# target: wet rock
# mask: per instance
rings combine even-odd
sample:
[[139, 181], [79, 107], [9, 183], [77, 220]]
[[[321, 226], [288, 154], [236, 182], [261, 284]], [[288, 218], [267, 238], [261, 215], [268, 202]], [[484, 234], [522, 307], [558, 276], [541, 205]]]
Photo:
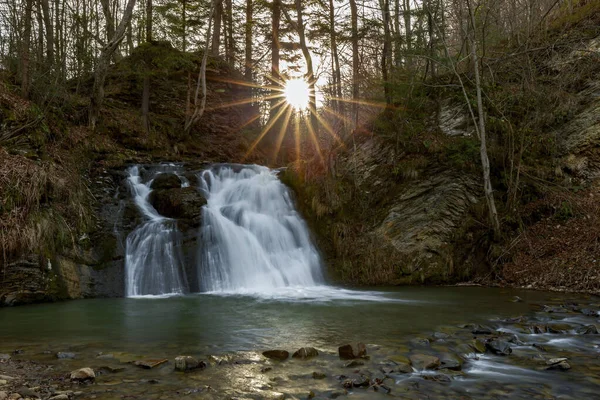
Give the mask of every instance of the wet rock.
[[572, 369], [571, 368], [570, 364], [566, 361], [562, 361], [557, 363], [547, 366], [546, 369], [547, 370], [557, 370], [566, 371], [570, 369]]
[[546, 347], [540, 344], [535, 343], [534, 342], [533, 347], [538, 349], [539, 350], [543, 352], [546, 352], [547, 351]]
[[545, 307], [544, 305], [543, 311], [549, 313], [567, 313], [568, 311], [567, 309], [561, 306], [550, 306], [546, 305]]
[[515, 303], [519, 302], [523, 302], [523, 299], [518, 296], [514, 296], [510, 301]]
[[76, 356], [76, 354], [71, 352], [59, 352], [55, 354], [58, 359], [74, 359]]
[[11, 381], [15, 379], [16, 378], [6, 375], [0, 375], [0, 379], [8, 381]]
[[182, 183], [180, 178], [176, 174], [172, 173], [161, 173], [155, 177], [151, 185], [151, 190], [159, 190], [176, 188], [180, 188]]
[[562, 358], [553, 358], [546, 361], [546, 365], [552, 365], [560, 363], [568, 360], [568, 358], [564, 358], [564, 357]]
[[41, 395], [35, 391], [29, 388], [25, 387], [24, 387], [17, 390], [16, 391], [20, 396], [28, 398], [41, 398]]
[[444, 383], [450, 383], [452, 379], [448, 376], [443, 374], [436, 374], [434, 375], [423, 375], [422, 378], [429, 381]]
[[114, 359], [114, 355], [112, 354], [103, 354], [101, 353], [97, 355], [96, 358], [99, 359], [103, 360]]
[[11, 400], [17, 400], [22, 398], [20, 394], [16, 393], [12, 393], [14, 394], [9, 395], [8, 399]]
[[289, 352], [284, 350], [269, 350], [262, 353], [264, 357], [271, 359], [279, 361], [283, 361], [289, 358]]
[[112, 373], [117, 373], [125, 371], [125, 368], [123, 367], [115, 367], [107, 366], [103, 366], [98, 369], [99, 374]]
[[436, 340], [443, 340], [449, 338], [450, 336], [449, 334], [441, 332], [433, 332], [435, 333], [431, 336]]
[[413, 346], [420, 347], [429, 347], [430, 345], [430, 340], [426, 338], [414, 338], [410, 340], [410, 342]]
[[588, 326], [583, 326], [578, 328], [576, 331], [577, 334], [587, 335], [588, 334], [598, 334], [598, 331], [595, 325], [586, 325]]
[[391, 393], [391, 388], [385, 385], [381, 384], [379, 385], [377, 385], [373, 386], [374, 391], [379, 392], [381, 392], [387, 394]]
[[293, 358], [306, 359], [318, 356], [319, 355], [318, 351], [314, 348], [310, 347], [303, 347], [295, 352], [292, 356]]
[[573, 328], [571, 325], [562, 323], [559, 323], [555, 324], [549, 324], [547, 327], [548, 332], [551, 333], [558, 334], [562, 333], [566, 333], [572, 330]]
[[179, 356], [175, 358], [175, 370], [182, 371], [188, 371], [196, 369], [202, 369], [206, 367], [205, 363], [196, 359], [196, 358], [189, 356]]
[[370, 379], [363, 375], [359, 375], [361, 376], [356, 376], [349, 379], [347, 379], [342, 382], [342, 386], [347, 389], [349, 389], [354, 387], [358, 388], [359, 387], [368, 387], [370, 384]]
[[589, 317], [598, 317], [598, 311], [592, 309], [586, 308], [585, 308], [581, 310], [581, 313]]
[[490, 350], [493, 354], [506, 356], [512, 353], [512, 349], [509, 344], [508, 342], [500, 340], [492, 340], [485, 343], [486, 348]]
[[363, 366], [364, 364], [364, 362], [359, 360], [352, 360], [348, 362], [344, 365], [344, 367], [349, 368], [357, 367], [359, 366]]
[[433, 369], [437, 368], [440, 364], [440, 359], [434, 356], [422, 354], [414, 354], [409, 357], [411, 364], [414, 368], [418, 370], [429, 369]]
[[489, 327], [481, 325], [475, 325], [472, 329], [472, 331], [471, 332], [476, 335], [482, 335], [491, 334], [493, 333], [493, 329]]
[[0, 386], [2, 386], [8, 384], [8, 381], [0, 378]]
[[472, 349], [473, 348], [476, 352], [483, 353], [486, 351], [486, 347], [485, 343], [481, 340], [480, 339], [476, 339], [471, 342]]
[[313, 380], [314, 379], [318, 379], [316, 380], [325, 379], [327, 375], [326, 374], [321, 372], [316, 372], [316, 371], [312, 373]]
[[90, 381], [94, 380], [96, 376], [94, 370], [90, 368], [80, 368], [82, 369], [75, 370], [70, 373], [70, 379], [73, 381]]
[[522, 323], [527, 319], [523, 316], [519, 316], [515, 317], [512, 317], [501, 320], [506, 323], [511, 323], [515, 324], [520, 323]]
[[271, 367], [264, 367], [262, 368], [261, 368], [260, 372], [262, 373], [266, 373], [274, 369]]
[[445, 369], [457, 371], [460, 371], [464, 362], [462, 358], [456, 355], [452, 354], [445, 354], [440, 357], [440, 364], [439, 369]]
[[535, 334], [539, 334], [546, 333], [547, 331], [547, 327], [543, 325], [533, 325], [528, 328], [531, 333]]
[[133, 362], [134, 365], [145, 369], [151, 369], [168, 362], [168, 360], [166, 359], [149, 359], [147, 360], [138, 360]]
[[69, 396], [65, 394], [61, 394], [49, 398], [49, 400], [69, 400]]
[[190, 220], [193, 226], [200, 222], [201, 214], [201, 209], [207, 202], [203, 195], [195, 187], [187, 187], [183, 188], [179, 187], [178, 188], [157, 190], [152, 192], [149, 197], [150, 202], [157, 211], [162, 215], [169, 218]]
[[353, 345], [349, 344], [344, 345], [339, 347], [338, 351], [340, 359], [351, 360], [349, 359], [361, 358], [366, 357], [367, 353], [365, 344], [359, 342], [359, 343]]
[[24, 353], [24, 350], [20, 349], [16, 349], [11, 353], [14, 355], [20, 355]]
[[7, 361], [11, 359], [11, 356], [7, 354], [0, 354], [0, 362]]
[[8, 393], [4, 391], [0, 391], [0, 400], [4, 400], [8, 399]]

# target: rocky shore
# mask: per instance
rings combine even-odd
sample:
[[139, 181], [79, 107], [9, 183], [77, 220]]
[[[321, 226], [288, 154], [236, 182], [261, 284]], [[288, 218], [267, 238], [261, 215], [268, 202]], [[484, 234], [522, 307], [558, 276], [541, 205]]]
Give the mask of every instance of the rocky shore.
[[268, 349], [219, 355], [203, 355], [187, 354], [166, 358], [117, 352], [88, 354], [85, 347], [75, 346], [57, 352], [33, 348], [8, 350], [0, 345], [0, 365], [0, 400], [36, 399], [51, 400], [90, 399], [162, 399], [194, 398], [226, 399], [304, 399], [401, 397], [413, 399], [430, 398], [491, 399], [499, 398], [568, 399], [595, 398], [600, 382], [600, 304], [595, 302], [587, 304], [567, 302], [534, 305], [529, 314], [492, 319], [485, 324], [469, 323], [456, 326], [441, 326], [435, 331], [399, 338], [396, 347], [359, 343], [347, 343], [337, 347], [318, 349], [309, 346], [297, 349]]

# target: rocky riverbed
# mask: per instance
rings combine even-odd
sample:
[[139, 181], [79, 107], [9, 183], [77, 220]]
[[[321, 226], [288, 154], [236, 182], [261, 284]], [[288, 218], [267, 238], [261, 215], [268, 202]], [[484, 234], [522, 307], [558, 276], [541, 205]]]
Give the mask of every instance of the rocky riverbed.
[[[108, 349], [100, 353], [88, 345], [73, 344], [60, 349], [41, 344], [12, 348], [0, 346], [0, 400], [11, 399], [169, 399], [190, 398], [223, 399], [279, 399], [374, 398], [393, 397], [413, 399], [431, 398], [466, 399], [526, 398], [533, 399], [594, 399], [600, 392], [600, 303], [593, 299], [589, 304], [561, 301], [530, 305], [530, 311], [520, 315], [508, 315], [481, 323], [440, 326], [433, 331], [394, 338], [397, 345], [370, 343], [350, 343], [317, 349], [312, 347], [263, 349], [217, 355], [193, 354], [165, 357], [163, 349], [156, 349], [156, 353], [136, 354]], [[522, 302], [518, 296], [511, 301]], [[180, 350], [172, 347], [170, 354]]]

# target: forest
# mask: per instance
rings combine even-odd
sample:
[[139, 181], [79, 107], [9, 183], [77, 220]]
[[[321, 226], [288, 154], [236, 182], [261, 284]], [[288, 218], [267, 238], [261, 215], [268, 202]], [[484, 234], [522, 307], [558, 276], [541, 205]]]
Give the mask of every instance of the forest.
[[0, 400], [146, 399], [388, 399], [590, 399], [598, 397], [600, 296], [600, 0], [0, 0]]

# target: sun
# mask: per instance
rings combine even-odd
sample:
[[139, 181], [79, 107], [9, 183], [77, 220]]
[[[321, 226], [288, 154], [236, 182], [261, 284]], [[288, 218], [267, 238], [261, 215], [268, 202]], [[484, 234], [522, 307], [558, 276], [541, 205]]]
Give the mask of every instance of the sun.
[[297, 110], [306, 109], [309, 104], [309, 85], [305, 80], [301, 79], [294, 79], [286, 81], [284, 89], [284, 95], [287, 103]]

